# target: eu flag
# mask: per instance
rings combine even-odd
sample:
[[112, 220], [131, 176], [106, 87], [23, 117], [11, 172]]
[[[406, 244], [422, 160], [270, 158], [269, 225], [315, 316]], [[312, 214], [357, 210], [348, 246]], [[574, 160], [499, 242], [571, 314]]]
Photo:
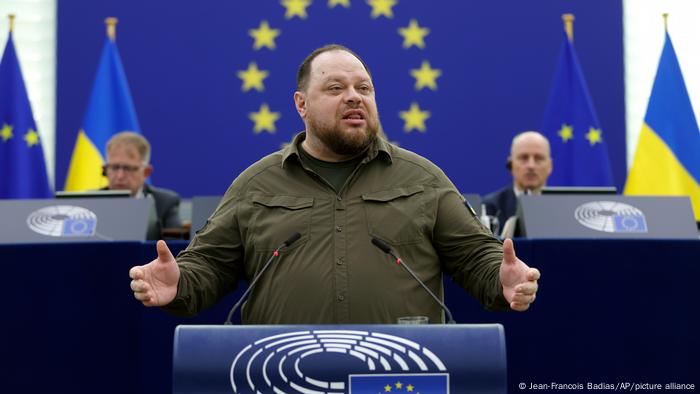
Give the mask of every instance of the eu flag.
[[410, 393], [433, 394], [443, 394], [449, 392], [449, 374], [384, 374], [362, 375], [350, 375], [349, 382], [350, 387], [349, 394], [355, 394], [398, 393], [406, 392]]
[[550, 140], [553, 162], [553, 171], [548, 181], [548, 185], [555, 186], [612, 186], [613, 183], [605, 138], [588, 91], [585, 79], [572, 43], [567, 34], [564, 34], [557, 68], [542, 126], [542, 132]]
[[78, 133], [70, 164], [65, 186], [65, 190], [76, 191], [98, 189], [107, 185], [107, 181], [102, 172], [102, 167], [106, 159], [105, 145], [112, 135], [122, 131], [131, 131], [140, 132], [140, 128], [126, 77], [113, 35], [115, 20], [108, 19], [109, 31], [112, 36], [107, 37], [101, 55], [95, 80], [83, 122], [82, 128]]
[[13, 41], [12, 30], [10, 32], [0, 65], [0, 198], [22, 199], [27, 198], [52, 198], [53, 194], [49, 186], [44, 156], [39, 136], [33, 116]]

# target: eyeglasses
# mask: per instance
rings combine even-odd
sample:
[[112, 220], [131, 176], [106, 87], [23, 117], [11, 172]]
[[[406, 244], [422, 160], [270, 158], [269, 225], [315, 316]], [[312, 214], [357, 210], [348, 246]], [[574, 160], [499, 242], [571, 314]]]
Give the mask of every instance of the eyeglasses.
[[140, 165], [136, 165], [116, 164], [106, 164], [103, 166], [103, 170], [108, 173], [116, 173], [120, 170], [122, 170], [126, 173], [133, 173], [139, 170], [141, 167]]

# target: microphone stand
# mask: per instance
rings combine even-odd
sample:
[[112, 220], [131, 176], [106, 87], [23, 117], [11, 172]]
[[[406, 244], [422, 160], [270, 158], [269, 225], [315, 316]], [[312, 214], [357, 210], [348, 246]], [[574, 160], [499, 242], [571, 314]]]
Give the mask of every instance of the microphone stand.
[[396, 260], [396, 264], [403, 266], [406, 271], [412, 276], [433, 299], [445, 311], [447, 319], [447, 324], [456, 324], [449, 309], [447, 307], [417, 276], [409, 266], [398, 256], [394, 252], [390, 246], [377, 238], [372, 238], [371, 242], [380, 249], [391, 256]]
[[239, 300], [231, 309], [224, 324], [227, 325], [231, 325], [232, 324], [231, 320], [234, 313], [240, 306], [246, 298], [262, 275], [267, 269], [274, 259], [279, 256], [279, 253], [282, 248], [289, 246], [295, 242], [301, 237], [301, 233], [295, 233], [291, 236], [274, 250], [273, 253], [266, 262], [263, 267], [255, 277]]

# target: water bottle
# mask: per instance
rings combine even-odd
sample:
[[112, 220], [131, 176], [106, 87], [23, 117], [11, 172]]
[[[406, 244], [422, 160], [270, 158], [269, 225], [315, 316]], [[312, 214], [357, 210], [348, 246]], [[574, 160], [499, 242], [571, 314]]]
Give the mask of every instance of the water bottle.
[[491, 228], [491, 219], [489, 215], [488, 216], [486, 206], [485, 204], [481, 204], [481, 213], [480, 218], [479, 218], [481, 222], [486, 228], [490, 230]]
[[481, 204], [481, 214], [479, 218], [482, 224], [488, 229], [493, 233], [491, 234], [497, 235], [500, 228], [500, 224], [498, 219], [496, 216], [492, 216], [488, 215], [485, 204]]

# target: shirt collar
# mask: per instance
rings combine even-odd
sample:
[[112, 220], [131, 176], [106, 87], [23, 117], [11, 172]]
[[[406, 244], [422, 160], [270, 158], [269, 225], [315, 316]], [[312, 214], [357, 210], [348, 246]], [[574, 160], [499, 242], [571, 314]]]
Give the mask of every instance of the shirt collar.
[[[525, 190], [521, 189], [515, 184], [513, 184], [513, 190], [516, 197], [519, 197], [524, 194], [528, 194]], [[540, 195], [541, 193], [541, 189], [532, 189], [534, 190], [530, 190], [529, 194], [536, 195]]]
[[142, 186], [143, 187], [139, 188], [134, 196], [135, 198], [140, 199], [145, 197], [146, 193], [146, 191], [144, 187]]
[[[392, 161], [391, 147], [389, 143], [379, 136], [367, 151], [366, 156], [362, 163], [368, 162], [379, 156], [385, 159], [390, 165]], [[296, 134], [292, 141], [282, 150], [282, 167], [285, 167], [288, 159], [295, 157], [299, 161], [299, 144], [305, 140], [307, 132], [303, 131], [297, 134]]]

